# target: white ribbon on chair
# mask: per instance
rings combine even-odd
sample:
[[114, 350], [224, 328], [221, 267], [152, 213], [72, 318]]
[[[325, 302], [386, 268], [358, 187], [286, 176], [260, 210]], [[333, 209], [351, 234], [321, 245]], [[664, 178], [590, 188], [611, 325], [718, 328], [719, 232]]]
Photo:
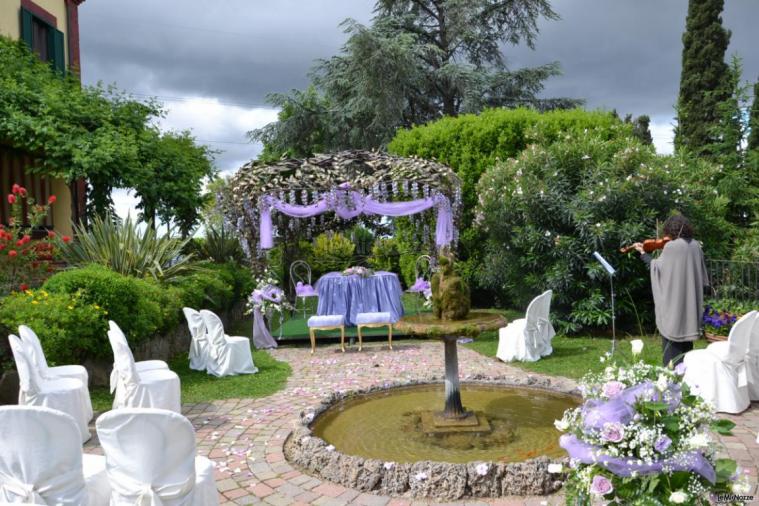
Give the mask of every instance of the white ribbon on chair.
[[127, 475], [122, 473], [113, 473], [109, 471], [108, 476], [112, 491], [122, 498], [129, 500], [134, 500], [134, 506], [163, 506], [164, 500], [177, 499], [183, 498], [192, 491], [195, 485], [196, 477], [194, 472], [189, 475], [185, 481], [171, 484], [155, 485], [142, 483]]
[[78, 483], [83, 484], [82, 467], [72, 469], [58, 474], [39, 485], [26, 483], [13, 476], [4, 475], [0, 475], [0, 500], [6, 500], [12, 503], [19, 501], [27, 503], [47, 505], [48, 503], [43, 496], [57, 494]]

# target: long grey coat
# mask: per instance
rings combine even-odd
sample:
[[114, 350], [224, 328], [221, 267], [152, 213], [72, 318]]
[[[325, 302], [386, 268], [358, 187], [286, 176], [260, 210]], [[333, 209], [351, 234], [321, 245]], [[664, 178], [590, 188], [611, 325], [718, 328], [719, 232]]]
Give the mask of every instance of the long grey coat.
[[659, 257], [651, 261], [650, 267], [652, 290], [654, 298], [657, 327], [662, 336], [672, 341], [681, 342], [697, 340], [701, 334], [703, 307], [703, 288], [709, 284], [702, 250], [698, 242], [681, 238], [667, 243]]

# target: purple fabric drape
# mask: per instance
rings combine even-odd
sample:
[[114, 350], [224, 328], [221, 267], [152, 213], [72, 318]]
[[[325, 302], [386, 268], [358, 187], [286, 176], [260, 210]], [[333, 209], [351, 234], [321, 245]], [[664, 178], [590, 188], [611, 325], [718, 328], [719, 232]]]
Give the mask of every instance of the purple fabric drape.
[[300, 218], [312, 217], [331, 210], [344, 219], [351, 219], [363, 214], [379, 215], [395, 217], [417, 214], [433, 207], [437, 207], [436, 234], [436, 245], [440, 247], [448, 245], [453, 241], [454, 231], [453, 218], [449, 201], [444, 195], [440, 194], [427, 198], [401, 202], [378, 202], [371, 197], [354, 191], [343, 190], [333, 194], [328, 194], [316, 203], [309, 205], [295, 205], [284, 202], [274, 196], [268, 195], [263, 197], [260, 208], [260, 245], [262, 249], [271, 249], [273, 245], [273, 232], [271, 210], [274, 209], [288, 216]]
[[267, 327], [263, 316], [259, 308], [255, 307], [253, 311], [254, 315], [253, 322], [253, 342], [256, 349], [266, 349], [277, 348], [277, 343], [271, 335]]
[[628, 477], [635, 473], [642, 475], [658, 474], [664, 470], [696, 472], [712, 483], [716, 481], [716, 473], [712, 465], [700, 452], [694, 451], [684, 453], [663, 460], [655, 461], [649, 464], [622, 457], [614, 457], [600, 453], [599, 449], [582, 441], [572, 434], [565, 434], [560, 437], [560, 446], [566, 450], [569, 455], [570, 459], [575, 459], [584, 464], [591, 464], [596, 463], [618, 476]]

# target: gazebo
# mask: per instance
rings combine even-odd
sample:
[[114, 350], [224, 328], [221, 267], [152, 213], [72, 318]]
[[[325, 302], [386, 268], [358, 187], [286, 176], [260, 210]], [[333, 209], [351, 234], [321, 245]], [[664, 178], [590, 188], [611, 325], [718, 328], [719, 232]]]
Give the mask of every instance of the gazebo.
[[424, 211], [435, 210], [434, 242], [437, 248], [454, 246], [459, 238], [455, 224], [459, 215], [461, 200], [461, 181], [450, 167], [431, 160], [399, 157], [376, 151], [343, 151], [338, 153], [320, 154], [304, 159], [283, 159], [272, 162], [253, 161], [241, 167], [232, 179], [227, 192], [218, 196], [230, 224], [237, 230], [244, 252], [253, 261], [262, 257], [265, 250], [273, 247], [275, 237], [309, 237], [322, 231], [344, 228], [347, 221], [368, 216], [408, 216], [416, 220], [428, 235]]

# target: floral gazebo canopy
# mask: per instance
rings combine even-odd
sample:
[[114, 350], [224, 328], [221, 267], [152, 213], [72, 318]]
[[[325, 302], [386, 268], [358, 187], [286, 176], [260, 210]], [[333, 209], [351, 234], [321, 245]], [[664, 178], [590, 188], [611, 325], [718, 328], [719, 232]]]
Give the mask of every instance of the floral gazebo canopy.
[[411, 216], [433, 208], [436, 212], [435, 243], [439, 248], [453, 244], [458, 240], [455, 224], [459, 211], [461, 198], [460, 181], [451, 168], [437, 162], [416, 158], [405, 158], [374, 151], [344, 151], [331, 154], [320, 154], [304, 159], [287, 159], [266, 163], [254, 161], [243, 166], [231, 180], [228, 194], [218, 196], [228, 220], [237, 229], [244, 250], [250, 258], [254, 249], [260, 254], [264, 250], [273, 247], [273, 238], [277, 228], [287, 227], [295, 231], [301, 230], [306, 235], [329, 228], [331, 213], [339, 219], [348, 220], [364, 215], [395, 216]]

